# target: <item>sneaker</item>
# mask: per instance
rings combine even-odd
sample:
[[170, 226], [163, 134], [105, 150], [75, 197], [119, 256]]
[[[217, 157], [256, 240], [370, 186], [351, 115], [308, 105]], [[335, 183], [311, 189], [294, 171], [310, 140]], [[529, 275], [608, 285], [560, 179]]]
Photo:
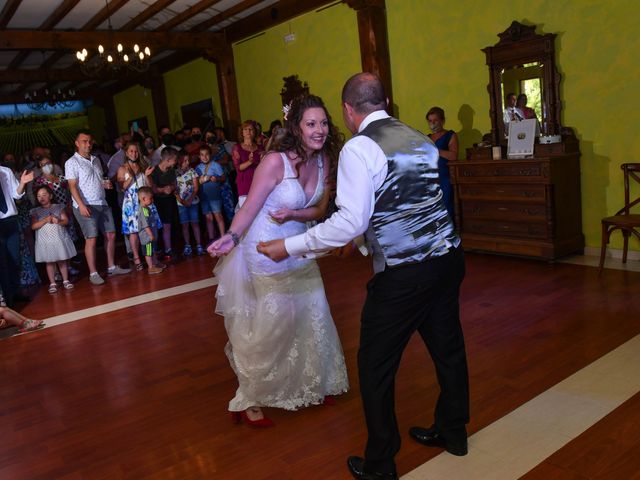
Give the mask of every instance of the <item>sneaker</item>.
[[101, 285], [105, 283], [105, 280], [96, 272], [90, 274], [89, 278], [90, 282], [94, 285]]
[[163, 255], [162, 256], [162, 260], [166, 262], [167, 262], [171, 261], [173, 253], [171, 249], [167, 249], [169, 250], [165, 250]]
[[147, 269], [149, 275], [159, 274], [163, 272], [164, 270], [165, 269], [155, 266], [153, 266]]
[[0, 307], [6, 307], [7, 305], [4, 297], [1, 293], [0, 295]]
[[157, 268], [159, 268], [163, 270], [167, 268], [167, 265], [161, 262], [156, 262], [153, 266]]
[[191, 256], [193, 252], [192, 253], [192, 249], [191, 245], [187, 244], [184, 247], [183, 252], [183, 256]]
[[74, 288], [74, 284], [67, 280], [63, 282], [63, 288], [67, 290], [70, 290]]
[[53, 294], [57, 293], [58, 290], [57, 287], [56, 283], [52, 283], [49, 285], [48, 292], [48, 293]]
[[108, 272], [108, 276], [122, 275], [127, 274], [131, 272], [131, 269], [127, 268], [122, 268], [118, 266], [114, 266], [114, 267], [108, 269], [107, 274]]
[[201, 245], [197, 245], [196, 250], [197, 255], [200, 256], [204, 255], [206, 253], [204, 249]]

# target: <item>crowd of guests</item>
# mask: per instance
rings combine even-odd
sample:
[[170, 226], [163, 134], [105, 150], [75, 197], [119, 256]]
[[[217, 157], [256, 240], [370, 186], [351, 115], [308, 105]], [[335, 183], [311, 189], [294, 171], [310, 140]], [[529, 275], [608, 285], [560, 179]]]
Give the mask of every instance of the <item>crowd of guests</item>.
[[[245, 197], [268, 140], [257, 122], [247, 120], [239, 130], [239, 142], [229, 141], [225, 129], [218, 127], [203, 132], [199, 127], [186, 127], [174, 133], [165, 125], [159, 129], [156, 141], [150, 134], [139, 129], [123, 133], [110, 144], [98, 145], [90, 131], [82, 130], [76, 134], [72, 154], [69, 147], [58, 147], [53, 151], [47, 147], [37, 146], [20, 156], [7, 152], [0, 155], [0, 306], [8, 308], [31, 299], [23, 293], [46, 280], [48, 293], [55, 294], [61, 290], [73, 290], [84, 260], [77, 253], [83, 251], [90, 282], [95, 285], [105, 284], [105, 276], [98, 271], [97, 247], [101, 236], [107, 265], [106, 277], [127, 274], [133, 269], [153, 275], [162, 273], [172, 259], [177, 256], [175, 244], [183, 256], [205, 255], [207, 244], [224, 234], [238, 206]], [[132, 267], [117, 265], [115, 252], [116, 242], [121, 234]], [[12, 314], [2, 313], [2, 327], [13, 325], [6, 318], [19, 318]], [[277, 129], [277, 121], [270, 126], [269, 135]], [[182, 235], [182, 241], [172, 238], [174, 234]]]
[[[342, 90], [342, 116], [353, 137], [345, 143], [321, 98], [310, 94], [294, 99], [284, 110], [285, 128], [273, 122], [266, 136], [255, 121], [242, 122], [237, 144], [230, 145], [222, 129], [203, 133], [198, 127], [172, 133], [165, 126], [159, 130], [159, 148], [154, 148], [153, 138], [137, 130], [119, 136], [114, 155], [97, 150], [90, 131], [79, 131], [75, 138], [75, 153], [57, 171], [48, 152], [31, 153], [34, 164], [0, 170], [0, 224], [2, 287], [9, 306], [17, 300], [16, 277], [20, 234], [36, 231], [33, 260], [46, 264], [50, 294], [58, 291], [57, 273], [63, 289], [73, 289], [68, 261], [76, 255], [73, 236], [82, 233], [90, 283], [98, 286], [106, 282], [97, 269], [97, 238], [103, 235], [108, 276], [129, 274], [132, 269], [115, 264], [115, 233], [119, 225], [134, 269], [160, 275], [174, 255], [172, 229], [181, 226], [184, 256], [207, 253], [225, 258], [217, 264], [216, 312], [224, 316], [228, 340], [225, 351], [238, 380], [238, 390], [228, 405], [232, 420], [256, 428], [274, 427], [262, 408], [296, 410], [310, 405], [331, 404], [350, 387], [343, 352], [314, 256], [335, 249], [340, 249], [364, 234], [374, 267], [361, 317], [358, 375], [368, 434], [364, 457], [350, 456], [346, 463], [354, 479], [398, 479], [394, 459], [401, 446], [395, 410], [395, 377], [404, 349], [415, 332], [419, 333], [432, 357], [441, 389], [430, 428], [412, 427], [408, 435], [425, 446], [443, 448], [453, 455], [466, 455], [469, 414], [469, 385], [463, 334], [459, 316], [459, 293], [465, 270], [461, 241], [453, 223], [447, 161], [456, 160], [458, 145], [454, 131], [444, 130], [445, 112], [436, 106], [425, 115], [432, 133], [429, 137], [387, 114], [388, 100], [379, 76], [363, 72], [348, 79]], [[26, 319], [11, 309], [2, 308], [0, 320], [25, 332], [41, 327], [43, 323]], [[33, 203], [25, 207], [28, 228], [21, 227], [16, 200], [24, 202], [25, 191]]]

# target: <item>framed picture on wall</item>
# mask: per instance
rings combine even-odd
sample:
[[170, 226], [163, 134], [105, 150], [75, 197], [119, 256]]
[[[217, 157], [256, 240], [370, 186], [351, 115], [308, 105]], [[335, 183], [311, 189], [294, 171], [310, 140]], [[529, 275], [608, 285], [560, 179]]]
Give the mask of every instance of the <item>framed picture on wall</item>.
[[197, 126], [204, 132], [208, 129], [213, 129], [216, 125], [216, 120], [213, 111], [213, 104], [211, 99], [204, 99], [204, 100], [181, 106], [183, 125], [191, 127]]
[[149, 132], [148, 120], [146, 116], [137, 118], [128, 121], [128, 127], [130, 132], [142, 130], [141, 134], [144, 136], [145, 132]]

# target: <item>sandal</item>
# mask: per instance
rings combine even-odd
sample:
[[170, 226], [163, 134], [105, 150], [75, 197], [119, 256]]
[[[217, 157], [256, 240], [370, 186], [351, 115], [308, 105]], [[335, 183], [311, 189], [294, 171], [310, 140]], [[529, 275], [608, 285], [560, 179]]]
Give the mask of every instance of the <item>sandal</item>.
[[63, 285], [64, 289], [69, 290], [73, 289], [74, 287], [74, 286], [70, 281], [66, 280], [64, 282], [63, 280]]
[[144, 269], [144, 265], [140, 259], [139, 258], [137, 262], [134, 260], [135, 267], [136, 271], [143, 271]]
[[45, 325], [44, 321], [39, 320], [26, 319], [22, 323], [18, 328], [18, 332], [23, 333], [31, 331], [37, 330], [44, 327]]
[[56, 283], [51, 283], [49, 286], [48, 291], [50, 294], [54, 294], [58, 291]]

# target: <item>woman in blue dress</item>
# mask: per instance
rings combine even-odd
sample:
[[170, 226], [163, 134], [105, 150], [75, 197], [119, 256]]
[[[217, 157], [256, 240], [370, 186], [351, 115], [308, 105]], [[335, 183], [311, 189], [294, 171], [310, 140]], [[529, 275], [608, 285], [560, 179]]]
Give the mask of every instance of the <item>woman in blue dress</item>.
[[[138, 235], [139, 230], [138, 225], [137, 214], [139, 206], [138, 193], [138, 188], [150, 185], [149, 177], [153, 171], [155, 167], [150, 167], [142, 155], [138, 143], [130, 142], [125, 147], [125, 160], [122, 166], [118, 169], [116, 178], [119, 183], [124, 194], [124, 198], [122, 208], [122, 232], [124, 236], [128, 234], [135, 265], [137, 270], [142, 270], [144, 266], [140, 258], [140, 253]], [[150, 207], [155, 215], [155, 219], [159, 218], [155, 209], [153, 203]], [[157, 228], [161, 228], [161, 223]]]
[[440, 186], [443, 193], [443, 200], [452, 221], [455, 221], [453, 191], [450, 180], [450, 176], [448, 162], [457, 160], [458, 152], [458, 139], [456, 133], [452, 130], [444, 130], [445, 116], [444, 110], [439, 107], [433, 107], [426, 113], [426, 119], [432, 132], [429, 136], [439, 151], [438, 167], [440, 180]]

